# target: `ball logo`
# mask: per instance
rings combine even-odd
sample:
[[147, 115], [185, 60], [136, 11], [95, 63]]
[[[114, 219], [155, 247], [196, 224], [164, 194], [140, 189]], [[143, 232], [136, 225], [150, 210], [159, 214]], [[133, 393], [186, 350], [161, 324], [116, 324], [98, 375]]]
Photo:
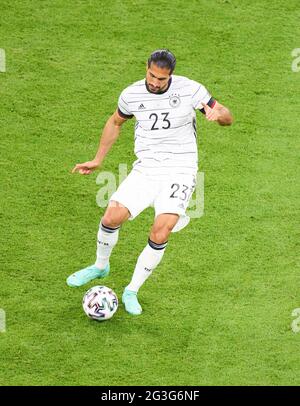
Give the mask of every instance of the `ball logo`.
[[180, 97], [177, 95], [173, 95], [171, 96], [170, 97], [169, 102], [170, 106], [174, 108], [179, 106], [181, 102]]

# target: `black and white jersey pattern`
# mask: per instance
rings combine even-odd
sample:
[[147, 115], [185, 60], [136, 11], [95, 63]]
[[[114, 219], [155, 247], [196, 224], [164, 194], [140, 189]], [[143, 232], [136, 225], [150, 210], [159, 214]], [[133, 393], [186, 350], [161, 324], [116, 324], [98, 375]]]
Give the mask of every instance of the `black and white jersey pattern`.
[[144, 79], [137, 82], [124, 89], [119, 98], [118, 105], [119, 114], [125, 118], [136, 117], [135, 134], [135, 153], [138, 159], [133, 163], [133, 168], [149, 175], [158, 175], [172, 173], [195, 174], [198, 169], [198, 158], [196, 124], [196, 109], [202, 109], [202, 103], [209, 103], [212, 98], [210, 94], [202, 84], [182, 76], [172, 75], [168, 88], [164, 93], [155, 94], [148, 91]]

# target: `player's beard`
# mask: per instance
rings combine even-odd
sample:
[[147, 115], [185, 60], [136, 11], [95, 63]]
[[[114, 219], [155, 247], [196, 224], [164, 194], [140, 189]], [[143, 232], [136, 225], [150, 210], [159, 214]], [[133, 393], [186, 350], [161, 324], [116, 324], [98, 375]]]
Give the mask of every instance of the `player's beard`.
[[147, 83], [147, 85], [150, 91], [154, 93], [159, 93], [159, 92], [163, 90], [159, 87], [158, 88], [154, 87], [151, 85]]
[[163, 87], [156, 88], [151, 85], [146, 81], [146, 83], [148, 90], [152, 93], [159, 94], [163, 92], [167, 89], [169, 85], [169, 80], [168, 83]]

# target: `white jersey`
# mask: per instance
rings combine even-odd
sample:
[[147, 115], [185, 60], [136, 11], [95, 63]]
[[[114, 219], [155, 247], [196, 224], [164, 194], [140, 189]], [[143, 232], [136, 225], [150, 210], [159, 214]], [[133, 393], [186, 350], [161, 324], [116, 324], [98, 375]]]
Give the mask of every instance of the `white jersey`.
[[152, 93], [147, 90], [145, 79], [139, 81], [124, 89], [119, 98], [118, 109], [121, 116], [128, 118], [136, 117], [135, 132], [135, 147], [134, 152], [138, 159], [133, 164], [133, 169], [151, 175], [172, 174], [176, 173], [187, 174], [196, 174], [198, 169], [198, 158], [196, 124], [196, 114], [195, 110], [204, 108], [200, 102], [207, 103], [212, 99], [210, 94], [202, 84], [182, 76], [172, 75], [167, 90], [159, 94]]

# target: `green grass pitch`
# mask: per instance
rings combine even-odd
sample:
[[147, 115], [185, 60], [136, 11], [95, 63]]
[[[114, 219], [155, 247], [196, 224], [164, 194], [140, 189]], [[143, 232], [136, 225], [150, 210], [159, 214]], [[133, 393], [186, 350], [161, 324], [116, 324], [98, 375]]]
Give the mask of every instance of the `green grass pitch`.
[[[0, 385], [300, 385], [299, 347], [300, 335], [291, 330], [292, 310], [300, 306], [299, 245], [299, 144], [300, 74], [292, 71], [292, 49], [300, 47], [299, 1], [235, 0], [141, 1], [1, 1], [0, 26], [0, 47], [6, 52], [6, 73], [0, 73], [1, 163], [1, 229], [0, 308], [5, 310], [7, 319], [6, 332], [0, 334]], [[95, 199], [99, 187], [95, 181], [98, 173], [85, 177], [69, 173], [74, 164], [93, 158], [104, 123], [116, 107], [118, 96], [124, 87], [144, 77], [146, 58], [153, 49], [167, 47], [178, 57], [176, 73], [202, 82], [218, 100], [232, 110], [236, 121], [232, 127], [222, 128], [198, 115], [199, 170], [205, 172], [205, 214], [179, 233], [171, 235], [163, 261], [139, 292], [144, 314], [135, 318], [125, 313], [122, 304], [112, 320], [102, 323], [90, 321], [83, 313], [81, 303], [84, 292], [96, 283], [74, 290], [67, 287], [65, 280], [70, 273], [91, 263], [95, 259], [96, 232], [104, 209], [97, 206]], [[124, 224], [111, 259], [112, 273], [105, 281], [120, 297], [131, 276], [137, 257], [145, 245], [153, 218], [153, 209], [147, 209], [135, 221]], [[127, 163], [129, 170], [133, 160], [133, 120], [125, 125], [120, 137], [105, 160], [102, 170], [118, 173], [118, 163]]]

